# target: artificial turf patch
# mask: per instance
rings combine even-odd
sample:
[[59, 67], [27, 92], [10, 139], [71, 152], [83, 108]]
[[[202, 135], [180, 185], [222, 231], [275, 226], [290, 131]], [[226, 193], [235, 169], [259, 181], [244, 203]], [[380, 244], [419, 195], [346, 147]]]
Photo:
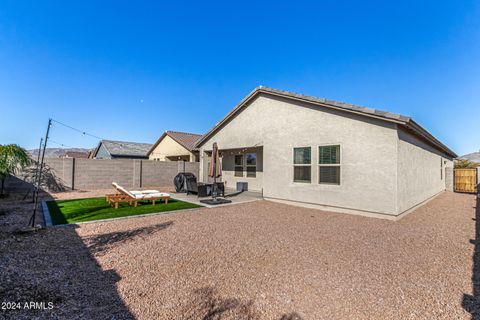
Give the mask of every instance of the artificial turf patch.
[[105, 197], [99, 198], [76, 199], [70, 200], [47, 201], [47, 205], [54, 225], [82, 222], [105, 219], [139, 215], [143, 214], [165, 212], [184, 209], [197, 208], [202, 206], [169, 198], [168, 205], [163, 202], [158, 202], [154, 205], [149, 202], [138, 202], [138, 207], [131, 206], [127, 203], [120, 203], [118, 210], [111, 206], [105, 199]]

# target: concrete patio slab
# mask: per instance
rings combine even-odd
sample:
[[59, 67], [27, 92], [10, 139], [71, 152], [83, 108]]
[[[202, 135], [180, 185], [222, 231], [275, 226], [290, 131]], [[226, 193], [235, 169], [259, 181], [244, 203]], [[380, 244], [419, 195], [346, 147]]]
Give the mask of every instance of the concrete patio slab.
[[230, 203], [215, 205], [210, 205], [200, 202], [200, 200], [209, 199], [212, 197], [203, 197], [199, 198], [196, 194], [177, 193], [171, 193], [172, 198], [179, 200], [196, 204], [209, 208], [216, 207], [233, 205], [242, 203], [246, 203], [254, 201], [263, 200], [263, 195], [258, 192], [246, 191], [242, 193], [228, 198], [228, 194], [232, 194], [236, 191], [232, 189], [226, 189], [225, 194], [227, 195], [226, 199], [233, 201]]

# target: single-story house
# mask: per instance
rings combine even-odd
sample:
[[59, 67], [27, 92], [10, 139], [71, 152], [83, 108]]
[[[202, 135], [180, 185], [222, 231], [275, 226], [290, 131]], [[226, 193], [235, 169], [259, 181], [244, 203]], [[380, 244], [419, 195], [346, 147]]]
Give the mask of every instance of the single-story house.
[[203, 136], [199, 134], [173, 131], [165, 131], [160, 137], [154, 145], [150, 149], [147, 154], [150, 160], [165, 161], [176, 161], [199, 162], [198, 151], [195, 147], [196, 142]]
[[279, 90], [261, 86], [255, 89], [216, 125], [196, 143], [200, 157], [200, 168], [199, 181], [208, 182], [208, 167], [213, 143], [217, 141], [222, 157], [223, 180], [228, 188], [235, 188], [237, 182], [248, 182], [248, 190], [261, 191], [265, 199], [323, 209], [393, 219], [407, 213], [446, 189], [445, 175], [447, 167], [452, 167], [456, 154], [409, 117], [365, 107]]
[[151, 148], [153, 144], [122, 141], [106, 140], [101, 140], [93, 152], [91, 153], [90, 158], [95, 159], [148, 159], [147, 153]]

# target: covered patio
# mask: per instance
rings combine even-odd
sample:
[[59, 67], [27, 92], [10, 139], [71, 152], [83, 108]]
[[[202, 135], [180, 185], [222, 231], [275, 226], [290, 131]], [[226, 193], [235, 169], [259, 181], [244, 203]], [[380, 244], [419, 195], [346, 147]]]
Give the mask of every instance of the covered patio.
[[[246, 147], [231, 149], [222, 149], [222, 145], [219, 145], [219, 149], [222, 166], [222, 176], [216, 180], [223, 182], [227, 188], [236, 189], [237, 182], [247, 183], [249, 192], [250, 191], [261, 193], [263, 189], [263, 146]], [[211, 158], [211, 150], [206, 150], [203, 152], [199, 178], [200, 182], [212, 182], [212, 178], [208, 177], [208, 169]]]
[[[226, 204], [216, 205], [214, 206], [205, 204], [200, 202], [200, 200], [208, 199], [212, 197], [199, 197], [195, 194], [191, 194], [187, 195], [186, 193], [173, 193], [171, 194], [173, 198], [178, 200], [195, 204], [207, 207], [212, 207], [225, 206], [262, 200], [263, 196], [261, 192], [249, 191], [245, 191], [237, 195], [230, 197], [226, 197], [233, 202]], [[236, 192], [236, 190], [231, 188], [225, 188], [225, 195], [228, 196], [228, 195]]]

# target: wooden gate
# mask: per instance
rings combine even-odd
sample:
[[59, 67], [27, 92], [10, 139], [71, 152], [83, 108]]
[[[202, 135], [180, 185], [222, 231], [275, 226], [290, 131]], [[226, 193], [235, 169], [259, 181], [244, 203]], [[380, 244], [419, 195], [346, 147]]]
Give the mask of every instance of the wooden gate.
[[477, 169], [454, 169], [454, 186], [456, 192], [477, 193]]

